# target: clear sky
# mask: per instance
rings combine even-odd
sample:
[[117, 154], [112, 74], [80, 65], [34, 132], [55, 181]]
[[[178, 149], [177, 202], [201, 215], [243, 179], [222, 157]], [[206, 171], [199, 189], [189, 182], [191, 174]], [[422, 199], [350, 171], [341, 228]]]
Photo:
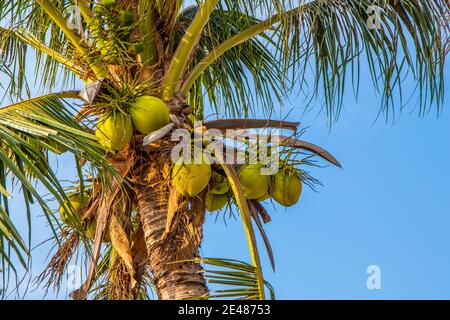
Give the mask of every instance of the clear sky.
[[[321, 169], [311, 169], [312, 174], [323, 182], [324, 187], [318, 187], [317, 194], [305, 188], [301, 201], [287, 210], [279, 206], [269, 209], [273, 220], [265, 226], [276, 257], [276, 273], [271, 271], [267, 257], [264, 252], [265, 276], [274, 285], [278, 299], [403, 299], [432, 299], [450, 298], [450, 201], [448, 185], [450, 178], [450, 151], [448, 140], [450, 133], [450, 114], [446, 109], [438, 120], [433, 112], [423, 118], [417, 118], [417, 112], [398, 114], [394, 125], [385, 123], [383, 118], [374, 124], [380, 102], [370, 90], [362, 90], [359, 102], [352, 98], [346, 99], [344, 114], [330, 132], [325, 126], [323, 118], [294, 116], [288, 119], [301, 121], [308, 129], [303, 138], [324, 147], [334, 154], [343, 163], [343, 171], [331, 166]], [[247, 255], [244, 235], [239, 220], [229, 222], [227, 228], [221, 219], [215, 223], [212, 218], [207, 222], [203, 252], [206, 256], [224, 256], [245, 259]], [[381, 290], [367, 290], [367, 268], [372, 265], [378, 265], [381, 271]], [[290, 103], [298, 111], [291, 114], [301, 114], [301, 99]], [[370, 82], [362, 81], [363, 89], [369, 88]]]
[[[419, 119], [416, 112], [403, 112], [393, 124], [386, 124], [382, 119], [374, 123], [380, 102], [369, 88], [371, 84], [367, 77], [362, 79], [359, 101], [347, 97], [344, 102], [345, 109], [339, 121], [329, 131], [322, 116], [316, 117], [316, 113], [302, 117], [302, 99], [292, 100], [279, 112], [284, 115], [294, 107], [289, 120], [300, 120], [303, 127], [309, 127], [303, 138], [329, 150], [343, 163], [343, 170], [330, 166], [322, 169], [314, 168], [310, 172], [324, 183], [324, 187], [318, 187], [318, 193], [305, 188], [301, 201], [291, 209], [267, 206], [273, 221], [265, 226], [276, 257], [276, 272], [271, 271], [264, 247], [260, 245], [266, 280], [273, 284], [278, 299], [432, 299], [450, 299], [450, 199], [448, 185], [450, 181], [450, 151], [448, 139], [450, 135], [450, 113], [446, 107], [438, 120], [435, 111]], [[226, 225], [221, 217], [216, 221], [215, 214], [208, 214], [202, 251], [204, 256], [232, 258], [249, 261], [246, 241], [240, 220], [227, 220]], [[35, 210], [33, 220], [33, 245], [37, 245], [50, 235], [39, 210]], [[381, 290], [369, 290], [366, 285], [367, 269], [371, 265], [378, 265], [381, 271]], [[34, 277], [42, 271], [50, 248], [44, 244], [35, 250], [32, 269]], [[65, 155], [58, 161], [60, 177], [68, 179], [73, 177], [70, 156]], [[23, 227], [25, 221], [20, 196], [13, 199], [15, 220]], [[25, 298], [42, 299], [43, 291], [31, 284]], [[57, 298], [67, 298], [64, 288]], [[46, 298], [56, 297], [51, 292]], [[450, 81], [448, 67], [446, 77]]]
[[[450, 133], [450, 117], [446, 110], [438, 121], [432, 114], [420, 120], [415, 116], [404, 114], [395, 126], [389, 126], [381, 121], [372, 126], [378, 105], [371, 96], [361, 96], [362, 103], [349, 102], [345, 104], [347, 109], [340, 121], [328, 132], [320, 121], [304, 121], [305, 125], [311, 125], [304, 138], [327, 148], [342, 162], [344, 169], [340, 170], [333, 167], [311, 170], [326, 186], [318, 188], [318, 194], [306, 189], [299, 204], [287, 210], [278, 206], [270, 210], [273, 221], [267, 225], [267, 232], [272, 242], [277, 264], [276, 273], [266, 269], [266, 277], [274, 285], [279, 298], [294, 299], [327, 298], [450, 298], [450, 215], [450, 200], [448, 191], [450, 150], [447, 139]], [[230, 223], [227, 229], [221, 221], [215, 224], [211, 220], [206, 227], [204, 255], [217, 255], [246, 257], [245, 242], [239, 221]], [[366, 270], [369, 265], [378, 265], [381, 270], [381, 290], [368, 290], [366, 286], [367, 275]]]

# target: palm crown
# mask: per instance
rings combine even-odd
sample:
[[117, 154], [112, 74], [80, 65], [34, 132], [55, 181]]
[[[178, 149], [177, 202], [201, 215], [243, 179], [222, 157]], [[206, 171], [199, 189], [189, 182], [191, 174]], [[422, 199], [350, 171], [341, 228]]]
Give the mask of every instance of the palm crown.
[[[417, 102], [422, 113], [430, 105], [442, 106], [444, 95], [444, 62], [449, 49], [449, 5], [447, 0], [413, 0], [353, 1], [205, 0], [189, 6], [181, 0], [141, 1], [65, 1], [28, 1], [0, 2], [0, 58], [1, 88], [13, 104], [0, 109], [0, 250], [2, 267], [17, 272], [15, 260], [28, 267], [30, 245], [16, 229], [9, 210], [10, 183], [20, 183], [29, 218], [31, 203], [38, 201], [50, 226], [58, 250], [38, 280], [49, 285], [60, 285], [61, 277], [74, 253], [79, 249], [91, 263], [85, 284], [71, 295], [80, 300], [90, 294], [96, 298], [146, 298], [151, 285], [160, 298], [231, 297], [264, 299], [272, 288], [263, 279], [253, 225], [261, 232], [270, 256], [272, 251], [259, 219], [270, 220], [261, 201], [247, 197], [239, 175], [242, 169], [219, 160], [212, 170], [226, 179], [230, 186], [228, 204], [238, 208], [248, 240], [252, 264], [226, 259], [202, 258], [198, 255], [208, 194], [205, 189], [197, 195], [184, 194], [171, 183], [169, 154], [175, 145], [166, 136], [143, 147], [144, 134], [134, 118], [129, 137], [114, 150], [110, 134], [97, 134], [104, 119], [125, 117], [120, 126], [123, 130], [138, 99], [143, 96], [158, 97], [168, 108], [172, 125], [164, 133], [179, 127], [194, 131], [193, 122], [205, 119], [208, 106], [227, 117], [242, 117], [249, 120], [227, 119], [205, 122], [203, 129], [265, 128], [270, 127], [292, 130], [295, 134], [281, 139], [284, 157], [290, 168], [316, 164], [310, 157], [317, 156], [339, 166], [339, 162], [323, 149], [298, 139], [297, 122], [247, 119], [258, 111], [270, 117], [276, 106], [297, 89], [306, 93], [308, 105], [318, 105], [325, 110], [331, 124], [340, 114], [346, 84], [349, 78], [357, 92], [362, 63], [372, 77], [374, 89], [381, 94], [381, 110], [387, 115], [395, 103], [394, 92], [401, 93], [404, 76], [411, 76], [417, 85]], [[48, 160], [48, 151], [55, 153], [72, 152], [80, 181], [70, 187], [60, 182]], [[60, 217], [48, 205], [48, 196], [39, 192], [32, 181], [38, 181], [61, 206]], [[46, 95], [30, 98], [29, 84], [33, 76], [44, 89]], [[212, 281], [230, 287], [214, 294], [206, 289], [204, 274]], [[317, 182], [301, 168], [294, 173], [302, 182], [312, 185]], [[87, 86], [83, 94], [69, 89], [77, 78]], [[27, 59], [34, 54], [36, 63], [33, 72]], [[223, 269], [202, 270], [199, 263]]]

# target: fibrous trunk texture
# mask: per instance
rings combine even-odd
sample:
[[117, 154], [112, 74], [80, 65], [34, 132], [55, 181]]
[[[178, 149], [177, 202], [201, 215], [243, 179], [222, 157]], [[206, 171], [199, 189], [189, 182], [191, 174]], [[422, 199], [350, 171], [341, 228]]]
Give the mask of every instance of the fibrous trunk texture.
[[170, 234], [165, 233], [169, 207], [169, 200], [172, 187], [168, 178], [169, 159], [162, 162], [160, 158], [152, 163], [151, 159], [146, 174], [146, 183], [136, 187], [138, 209], [146, 243], [150, 267], [154, 280], [154, 285], [159, 299], [168, 300], [188, 299], [203, 296], [208, 292], [202, 270], [198, 263], [190, 262], [176, 262], [182, 260], [191, 260], [199, 257], [203, 216], [200, 223], [193, 223], [192, 214], [189, 210], [182, 210], [178, 209], [175, 213], [177, 218], [173, 228]]

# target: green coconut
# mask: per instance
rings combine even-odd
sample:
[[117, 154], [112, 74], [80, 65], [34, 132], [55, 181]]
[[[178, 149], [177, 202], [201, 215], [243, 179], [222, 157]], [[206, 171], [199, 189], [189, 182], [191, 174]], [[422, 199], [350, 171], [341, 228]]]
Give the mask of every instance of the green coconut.
[[[86, 196], [81, 201], [81, 197], [79, 193], [68, 196], [68, 200], [73, 207], [75, 214], [79, 210], [86, 206], [88, 200]], [[73, 221], [71, 221], [70, 217], [71, 215], [69, 210], [68, 205], [67, 201], [66, 200], [65, 205], [66, 206], [62, 206], [59, 208], [59, 212], [61, 219], [66, 225], [73, 226]]]
[[108, 8], [111, 8], [115, 6], [116, 4], [116, 0], [102, 0], [103, 7], [104, 6]]
[[258, 199], [264, 196], [268, 192], [270, 181], [269, 175], [262, 175], [261, 171], [265, 166], [261, 164], [248, 164], [241, 168], [238, 174], [238, 177], [245, 196], [248, 199]]
[[228, 195], [226, 194], [214, 194], [210, 192], [208, 192], [205, 201], [206, 209], [211, 212], [217, 211], [221, 209], [227, 204], [228, 200]]
[[164, 102], [160, 99], [156, 97], [152, 96], [142, 96], [137, 98], [135, 102], [129, 110], [134, 127], [140, 132], [144, 134], [148, 134], [161, 128], [168, 124], [170, 121], [169, 112], [168, 108]]
[[100, 118], [96, 128], [95, 134], [99, 139], [100, 144], [109, 149], [113, 151], [116, 151], [120, 149], [124, 146], [129, 143], [133, 134], [133, 126], [130, 117], [127, 115], [118, 112], [111, 115], [105, 115]]
[[174, 185], [177, 189], [182, 195], [189, 196], [193, 197], [199, 194], [208, 184], [211, 177], [211, 167], [209, 163], [195, 164], [186, 164], [179, 161], [174, 166], [172, 169], [172, 181]]
[[129, 27], [134, 26], [132, 25], [136, 22], [136, 18], [134, 14], [130, 11], [126, 10], [122, 10], [119, 15], [119, 19], [122, 26]]
[[[94, 240], [95, 236], [96, 228], [96, 221], [94, 220], [89, 223], [86, 229], [86, 236], [90, 239]], [[106, 243], [110, 243], [111, 241], [110, 235], [108, 229], [107, 229], [103, 237], [103, 242]]]
[[297, 203], [301, 195], [302, 191], [302, 182], [294, 170], [284, 169], [275, 174], [273, 178], [271, 187], [270, 192], [271, 197], [280, 204], [286, 207], [289, 207]]
[[210, 193], [219, 195], [224, 194], [228, 192], [230, 188], [230, 185], [226, 177], [221, 174], [215, 172], [212, 174], [211, 181], [211, 186]]
[[257, 199], [257, 201], [261, 202], [266, 200], [270, 198], [270, 193], [268, 192], [266, 193], [262, 196]]

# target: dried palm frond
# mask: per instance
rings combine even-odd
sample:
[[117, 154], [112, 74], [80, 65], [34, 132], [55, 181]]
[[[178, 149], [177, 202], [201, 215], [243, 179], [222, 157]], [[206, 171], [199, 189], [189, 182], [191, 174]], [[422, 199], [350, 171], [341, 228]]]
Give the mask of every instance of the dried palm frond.
[[[113, 248], [117, 253], [120, 258], [121, 264], [127, 268], [126, 272], [130, 279], [129, 280], [132, 291], [138, 283], [135, 279], [135, 270], [132, 256], [131, 251], [131, 247], [128, 239], [128, 235], [121, 224], [118, 220], [115, 214], [110, 215], [109, 228], [109, 232]], [[120, 277], [116, 278], [120, 280]], [[122, 273], [125, 271], [121, 271]]]
[[109, 279], [108, 283], [107, 288], [108, 299], [113, 300], [129, 300], [133, 298], [132, 292], [133, 292], [135, 286], [133, 276], [129, 272], [130, 270], [128, 265], [119, 255], [117, 258], [110, 262], [109, 275]]
[[[267, 216], [268, 218], [267, 212], [264, 208], [258, 201], [254, 200], [249, 200], [251, 201], [248, 201], [251, 214], [252, 218], [256, 225], [263, 239], [269, 258], [272, 268], [275, 272], [275, 260], [273, 255], [273, 251], [269, 240], [261, 222], [259, 218], [261, 216], [266, 217], [267, 220]], [[270, 222], [270, 218], [269, 216], [269, 220]]]
[[80, 241], [79, 235], [73, 230], [67, 229], [64, 231], [68, 234], [65, 236], [65, 240], [51, 259], [49, 263], [43, 272], [37, 277], [36, 282], [39, 285], [43, 284], [46, 289], [46, 293], [52, 286], [58, 292], [61, 286], [64, 274], [67, 268], [68, 263], [71, 259]]

